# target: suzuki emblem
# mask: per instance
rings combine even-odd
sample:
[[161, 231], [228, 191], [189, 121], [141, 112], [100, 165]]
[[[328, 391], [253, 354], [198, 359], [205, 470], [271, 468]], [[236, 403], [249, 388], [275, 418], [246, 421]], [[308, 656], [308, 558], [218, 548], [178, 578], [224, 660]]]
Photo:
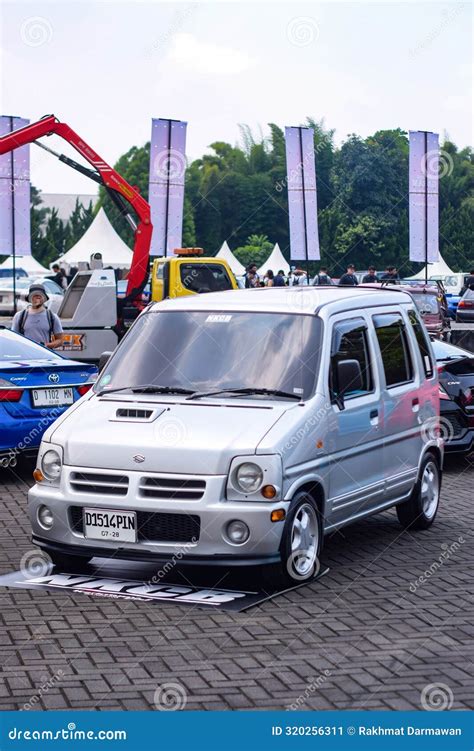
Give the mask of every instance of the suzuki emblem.
[[52, 373], [48, 375], [48, 380], [53, 383], [57, 383], [59, 380], [59, 375], [56, 373]]
[[133, 460], [137, 463], [141, 463], [145, 461], [145, 457], [141, 454], [138, 454], [133, 456]]

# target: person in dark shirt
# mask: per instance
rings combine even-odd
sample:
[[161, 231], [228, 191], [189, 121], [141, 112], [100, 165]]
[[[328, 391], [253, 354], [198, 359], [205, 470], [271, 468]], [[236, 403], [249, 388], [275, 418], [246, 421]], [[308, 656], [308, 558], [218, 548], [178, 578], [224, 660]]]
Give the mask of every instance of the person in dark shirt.
[[325, 285], [332, 285], [332, 280], [328, 273], [327, 267], [321, 266], [319, 271], [314, 278], [312, 284], [316, 286]]
[[358, 281], [355, 272], [355, 267], [352, 263], [347, 266], [347, 271], [341, 277], [339, 281], [339, 286], [354, 286], [358, 285]]
[[368, 283], [374, 283], [378, 282], [378, 279], [376, 274], [376, 270], [374, 266], [369, 266], [368, 271], [368, 273], [363, 277], [362, 282], [363, 284]]
[[398, 281], [399, 279], [398, 271], [397, 271], [396, 267], [392, 266], [388, 266], [386, 272], [382, 275], [381, 280], [384, 281]]

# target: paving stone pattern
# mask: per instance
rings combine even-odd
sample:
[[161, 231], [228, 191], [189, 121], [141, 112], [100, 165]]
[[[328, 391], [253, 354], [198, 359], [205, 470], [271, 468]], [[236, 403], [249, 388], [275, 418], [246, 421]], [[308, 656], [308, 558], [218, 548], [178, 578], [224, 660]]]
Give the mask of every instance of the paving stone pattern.
[[[472, 525], [474, 501], [474, 460], [451, 460], [445, 471], [441, 506], [435, 525], [427, 532], [402, 532], [393, 510], [344, 529], [327, 540], [322, 560], [331, 570], [320, 580], [241, 614], [185, 607], [172, 603], [150, 603], [99, 599], [83, 595], [0, 588], [0, 709], [153, 709], [164, 694], [188, 709], [421, 709], [421, 691], [432, 684], [440, 684], [453, 709], [467, 709], [473, 706]], [[22, 556], [32, 550], [25, 510], [29, 472], [0, 472], [0, 574], [18, 570]], [[463, 541], [443, 565], [414, 591], [413, 583], [460, 537]]]

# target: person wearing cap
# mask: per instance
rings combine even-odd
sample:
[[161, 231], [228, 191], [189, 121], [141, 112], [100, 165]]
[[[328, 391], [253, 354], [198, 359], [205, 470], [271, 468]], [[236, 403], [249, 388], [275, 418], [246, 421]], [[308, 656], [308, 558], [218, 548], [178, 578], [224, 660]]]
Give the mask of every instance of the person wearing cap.
[[291, 286], [308, 286], [308, 277], [306, 272], [302, 269], [298, 267], [294, 270], [292, 279], [290, 283]]
[[28, 297], [29, 306], [24, 310], [18, 312], [14, 317], [12, 323], [11, 330], [16, 333], [23, 335], [27, 338], [49, 349], [55, 349], [61, 345], [63, 341], [63, 331], [60, 319], [56, 314], [46, 308], [45, 305], [49, 298], [45, 288], [42, 284], [36, 283], [30, 286]]

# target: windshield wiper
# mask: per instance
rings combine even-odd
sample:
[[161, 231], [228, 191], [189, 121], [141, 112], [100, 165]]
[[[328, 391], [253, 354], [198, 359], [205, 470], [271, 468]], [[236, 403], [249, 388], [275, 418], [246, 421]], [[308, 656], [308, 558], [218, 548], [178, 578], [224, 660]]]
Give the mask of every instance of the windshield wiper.
[[248, 387], [250, 388], [223, 388], [218, 390], [207, 392], [197, 392], [188, 397], [188, 400], [198, 399], [197, 398], [213, 396], [228, 393], [238, 395], [266, 395], [296, 399], [301, 400], [302, 396], [276, 389], [256, 388]]
[[191, 395], [195, 393], [192, 389], [188, 389], [179, 387], [159, 386], [151, 384], [147, 385], [128, 386], [124, 386], [110, 389], [104, 389], [96, 393], [99, 396], [106, 395], [112, 393], [129, 390], [135, 393], [146, 393], [169, 394], [182, 394]]

